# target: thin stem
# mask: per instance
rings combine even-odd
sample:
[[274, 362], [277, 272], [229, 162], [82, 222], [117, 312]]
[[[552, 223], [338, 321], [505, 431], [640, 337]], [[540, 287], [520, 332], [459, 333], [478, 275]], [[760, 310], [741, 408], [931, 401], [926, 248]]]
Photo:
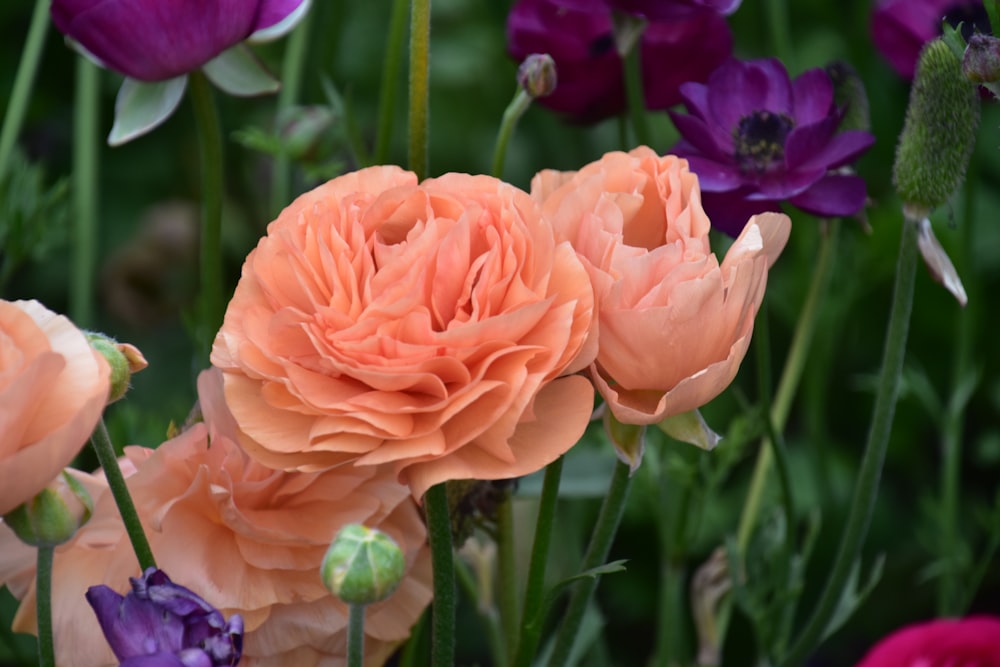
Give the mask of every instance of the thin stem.
[[25, 44], [7, 106], [0, 135], [0, 184], [5, 179], [12, 152], [23, 123], [31, 91], [40, 61], [48, 26], [48, 13], [50, 0], [36, 0]]
[[[278, 96], [276, 118], [283, 118], [287, 110], [296, 104], [299, 99], [302, 85], [302, 76], [306, 59], [311, 18], [315, 12], [308, 12], [301, 22], [289, 36], [283, 61], [281, 78], [282, 86]], [[275, 158], [272, 171], [271, 212], [275, 216], [289, 203], [291, 186], [291, 161], [283, 148]]]
[[365, 612], [366, 605], [358, 604], [349, 604], [349, 611], [348, 637], [347, 652], [347, 667], [363, 667], [364, 663], [364, 634]]
[[434, 595], [433, 600], [432, 637], [432, 650], [431, 663], [432, 667], [453, 667], [455, 648], [455, 628], [456, 600], [454, 560], [448, 500], [445, 484], [441, 483], [430, 488], [425, 495], [425, 505], [432, 558]]
[[497, 596], [499, 604], [500, 619], [505, 645], [505, 655], [512, 655], [516, 649], [518, 634], [518, 594], [514, 534], [514, 526], [512, 494], [508, 491], [506, 497], [499, 505], [497, 516], [497, 537], [499, 582]]
[[642, 80], [641, 45], [638, 40], [625, 57], [623, 65], [627, 99], [630, 119], [638, 145], [647, 145], [651, 143], [649, 125], [645, 110], [645, 99]]
[[770, 31], [770, 35], [775, 55], [782, 61], [789, 70], [794, 70], [792, 48], [790, 34], [791, 34], [787, 0], [767, 0], [766, 4], [767, 20]]
[[115, 451], [103, 419], [98, 422], [97, 427], [91, 437], [91, 442], [104, 473], [141, 569], [145, 570], [155, 566], [154, 558], [124, 478], [118, 463]]
[[783, 667], [801, 664], [819, 642], [842, 595], [845, 584], [866, 536], [878, 491], [879, 483], [893, 418], [900, 383], [912, 306], [918, 251], [917, 245], [918, 227], [916, 223], [908, 220], [903, 223], [893, 299], [887, 333], [882, 368], [867, 445], [863, 456], [853, 499], [836, 558], [819, 601], [808, 623], [781, 663]]
[[428, 150], [429, 84], [430, 12], [430, 0], [411, 0], [409, 83], [409, 115], [408, 124], [409, 132], [408, 165], [420, 181], [427, 177], [429, 169]]
[[75, 323], [82, 327], [94, 326], [93, 298], [96, 261], [97, 225], [99, 126], [98, 122], [100, 69], [86, 58], [77, 57], [76, 90], [74, 109], [73, 158], [72, 178], [73, 182], [74, 232], [72, 277], [70, 288], [70, 314]]
[[[481, 594], [492, 589], [492, 584], [488, 582], [481, 582], [481, 568], [477, 566], [475, 576], [466, 562], [460, 558], [455, 561], [456, 579], [459, 587], [469, 600], [475, 604], [485, 629], [494, 665], [503, 666], [508, 664], [507, 657], [508, 653], [501, 628], [499, 614], [491, 599], [484, 600]], [[492, 568], [488, 575], [492, 577]]]
[[39, 667], [55, 667], [51, 598], [52, 590], [52, 573], [54, 557], [54, 546], [38, 546], [37, 551], [36, 588], [36, 607], [38, 631], [38, 653]]
[[529, 667], [535, 654], [540, 640], [543, 620], [537, 616], [542, 608], [545, 576], [564, 459], [560, 457], [547, 466], [543, 483], [524, 598], [521, 629], [514, 665], [518, 667]]
[[[630, 469], [627, 464], [617, 461], [608, 491], [604, 499], [581, 567], [582, 571], [592, 569], [605, 563], [623, 514], [631, 482]], [[567, 662], [577, 636], [583, 616], [597, 586], [598, 578], [588, 577], [575, 584], [563, 621], [556, 635], [555, 645], [548, 667], [563, 667]]]
[[492, 167], [492, 176], [502, 178], [507, 146], [519, 120], [530, 106], [532, 101], [531, 97], [524, 89], [519, 89], [510, 103], [504, 111], [495, 146]]
[[397, 79], [403, 57], [403, 48], [406, 36], [408, 0], [393, 0], [384, 62], [381, 77], [378, 118], [378, 124], [374, 154], [374, 164], [385, 164], [388, 158], [396, 106], [395, 99], [397, 87]]
[[199, 351], [206, 360], [216, 333], [222, 323], [224, 311], [223, 301], [221, 241], [223, 173], [223, 151], [221, 129], [211, 86], [204, 74], [196, 70], [189, 75], [190, 91], [195, 114], [202, 168], [202, 207], [200, 265], [200, 298], [201, 314], [198, 330]]

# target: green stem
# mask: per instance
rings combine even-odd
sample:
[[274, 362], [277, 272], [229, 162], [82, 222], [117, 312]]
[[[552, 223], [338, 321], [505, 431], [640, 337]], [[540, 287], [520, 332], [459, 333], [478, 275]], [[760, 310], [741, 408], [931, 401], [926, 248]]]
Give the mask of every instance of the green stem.
[[[298, 102], [302, 85], [302, 76], [308, 48], [309, 29], [314, 12], [308, 12], [301, 22], [289, 36], [283, 61], [281, 78], [282, 86], [278, 96], [276, 115], [278, 119], [284, 118], [286, 112]], [[289, 203], [291, 186], [291, 161], [283, 148], [275, 158], [272, 171], [271, 214], [276, 215]]]
[[787, 0], [766, 0], [766, 10], [769, 29], [775, 55], [781, 60], [790, 71], [794, 69], [793, 57], [790, 34], [791, 35]]
[[31, 91], [38, 68], [47, 32], [50, 0], [37, 0], [32, 15], [26, 41], [18, 67], [0, 133], [0, 184], [4, 181], [13, 149], [23, 123]]
[[222, 323], [224, 313], [222, 279], [221, 232], [222, 220], [223, 152], [221, 128], [211, 86], [204, 74], [196, 70], [189, 75], [190, 90], [196, 121], [202, 168], [202, 207], [200, 265], [200, 297], [201, 315], [198, 327], [199, 353], [207, 360], [215, 335]]
[[821, 639], [843, 593], [843, 589], [866, 536], [878, 491], [881, 473], [892, 424], [900, 382], [912, 307], [918, 251], [917, 243], [918, 229], [916, 222], [904, 221], [902, 230], [894, 293], [887, 333], [882, 367], [868, 440], [862, 460], [854, 495], [837, 556], [820, 599], [808, 623], [781, 663], [783, 667], [801, 664]]
[[[471, 572], [469, 565], [460, 558], [455, 561], [456, 579], [459, 587], [469, 600], [473, 602], [483, 623], [492, 656], [493, 665], [504, 666], [508, 664], [507, 656], [508, 654], [496, 605], [490, 600], [484, 600], [482, 593], [493, 590], [491, 582], [483, 582], [480, 578], [483, 574], [480, 565], [476, 564], [476, 573]], [[492, 578], [492, 567], [488, 575]]]
[[104, 473], [141, 569], [145, 570], [155, 566], [154, 558], [124, 478], [118, 463], [116, 454], [103, 419], [98, 422], [97, 427], [91, 437], [91, 442]]
[[502, 178], [505, 159], [508, 143], [519, 120], [530, 106], [533, 98], [523, 89], [519, 89], [510, 103], [504, 111], [495, 146], [492, 167], [492, 175], [497, 178]]
[[537, 615], [541, 610], [543, 601], [545, 576], [564, 459], [560, 457], [547, 466], [543, 483], [524, 598], [521, 631], [514, 663], [515, 667], [530, 667], [533, 658], [540, 640], [543, 620]]
[[[616, 464], [609, 489], [604, 499], [581, 568], [582, 572], [605, 564], [623, 514], [631, 482], [630, 467], [619, 460]], [[598, 583], [598, 577], [589, 577], [575, 583], [565, 615], [556, 636], [554, 649], [548, 667], [563, 667], [567, 662], [578, 634], [580, 624]]]
[[514, 534], [514, 526], [512, 494], [508, 491], [505, 498], [498, 507], [497, 524], [498, 569], [499, 573], [498, 597], [501, 625], [503, 632], [505, 648], [505, 655], [513, 655], [517, 645], [519, 612], [518, 607], [518, 594]]
[[358, 604], [349, 604], [349, 611], [348, 637], [347, 652], [347, 667], [363, 667], [364, 663], [364, 634], [365, 612], [366, 605]]
[[625, 57], [623, 66], [627, 100], [631, 123], [634, 130], [637, 144], [648, 146], [651, 142], [649, 125], [645, 110], [645, 101], [642, 78], [641, 49], [641, 44], [637, 39], [637, 42]]
[[54, 546], [38, 546], [37, 551], [36, 584], [36, 607], [38, 631], [38, 655], [39, 667], [55, 667], [52, 616], [52, 573], [54, 557]]
[[432, 558], [434, 595], [433, 600], [432, 637], [432, 650], [431, 663], [432, 667], [454, 667], [455, 640], [456, 600], [454, 559], [447, 493], [444, 482], [430, 488], [425, 495], [425, 505]]
[[93, 297], [96, 260], [99, 165], [98, 157], [99, 127], [98, 117], [100, 69], [86, 58], [80, 56], [77, 60], [73, 142], [73, 187], [74, 231], [72, 280], [70, 287], [70, 316], [79, 327], [94, 327]]
[[403, 48], [406, 36], [408, 0], [393, 0], [384, 62], [381, 76], [378, 118], [378, 126], [374, 154], [374, 164], [383, 164], [387, 163], [390, 148], [394, 118], [396, 109], [395, 96], [397, 88], [397, 79], [403, 56]]
[[409, 130], [408, 163], [410, 170], [416, 174], [419, 182], [427, 177], [429, 169], [428, 150], [429, 82], [430, 12], [430, 0], [411, 0], [409, 80], [409, 113], [408, 126]]

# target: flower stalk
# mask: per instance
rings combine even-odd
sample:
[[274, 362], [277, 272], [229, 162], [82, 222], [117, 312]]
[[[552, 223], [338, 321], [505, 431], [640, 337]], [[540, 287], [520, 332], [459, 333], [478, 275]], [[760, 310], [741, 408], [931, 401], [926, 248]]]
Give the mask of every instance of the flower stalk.
[[36, 606], [38, 633], [38, 655], [39, 667], [55, 667], [53, 628], [52, 619], [52, 573], [54, 557], [54, 546], [38, 546], [37, 551], [36, 584]]
[[36, 0], [25, 44], [15, 78], [14, 85], [7, 103], [7, 108], [0, 133], [0, 183], [6, 177], [6, 173], [16, 140], [22, 126], [32, 88], [40, 61], [48, 26], [48, 15], [50, 0]]
[[431, 667], [453, 667], [455, 648], [455, 628], [456, 600], [454, 556], [447, 494], [445, 483], [440, 483], [431, 487], [425, 495], [425, 504], [428, 526], [428, 535], [432, 557], [434, 595], [433, 599]]
[[[276, 117], [281, 118], [284, 112], [296, 104], [299, 98], [309, 40], [309, 33], [312, 13], [308, 13], [290, 35], [282, 65], [281, 88], [278, 95]], [[287, 153], [283, 148], [275, 158], [272, 173], [271, 212], [276, 215], [290, 202], [291, 178], [291, 162]]]
[[366, 605], [360, 604], [349, 604], [349, 611], [348, 635], [347, 654], [347, 667], [363, 667], [364, 663], [364, 633], [365, 611]]
[[411, 0], [409, 79], [409, 117], [408, 121], [409, 135], [408, 162], [409, 167], [417, 176], [419, 182], [428, 176], [429, 165], [428, 154], [429, 82], [430, 15], [431, 0]]
[[389, 25], [385, 56], [381, 75], [378, 114], [378, 123], [375, 143], [373, 164], [384, 164], [388, 162], [396, 104], [397, 76], [401, 66], [406, 37], [408, 0], [393, 0]]
[[85, 57], [78, 57], [76, 69], [76, 90], [74, 108], [72, 191], [74, 215], [74, 232], [72, 278], [70, 286], [70, 314], [77, 326], [88, 327], [94, 325], [93, 298], [98, 235], [97, 222], [99, 167], [98, 153], [99, 147], [99, 95], [100, 69]]
[[515, 536], [512, 493], [508, 490], [498, 509], [497, 518], [498, 537], [497, 541], [499, 578], [498, 595], [500, 618], [506, 655], [513, 655], [516, 649], [518, 638], [519, 616], [515, 545]]
[[505, 159], [508, 143], [519, 120], [530, 106], [533, 98], [523, 89], [519, 89], [510, 103], [504, 111], [494, 150], [491, 174], [498, 178], [502, 178]]

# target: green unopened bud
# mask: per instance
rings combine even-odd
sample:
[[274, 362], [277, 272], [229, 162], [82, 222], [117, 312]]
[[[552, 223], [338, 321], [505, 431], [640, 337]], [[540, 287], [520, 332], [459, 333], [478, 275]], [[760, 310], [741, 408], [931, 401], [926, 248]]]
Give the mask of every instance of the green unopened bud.
[[977, 89], [963, 75], [960, 60], [942, 39], [938, 38], [925, 46], [921, 54], [911, 93], [904, 128], [900, 136], [893, 173], [894, 183], [903, 201], [904, 213], [910, 220], [920, 220], [947, 201], [963, 181], [974, 145], [979, 115], [979, 99]]
[[557, 87], [557, 71], [555, 62], [549, 54], [530, 54], [520, 65], [517, 72], [517, 80], [522, 89], [533, 98], [545, 97], [551, 94]]
[[101, 354], [109, 363], [111, 370], [111, 389], [108, 402], [112, 403], [123, 397], [129, 388], [132, 374], [147, 367], [148, 363], [137, 348], [129, 344], [120, 343], [102, 333], [88, 332], [87, 336], [91, 346]]
[[870, 114], [868, 97], [863, 82], [851, 65], [843, 61], [835, 61], [828, 64], [824, 69], [834, 85], [834, 97], [836, 105], [845, 110], [845, 115], [839, 127], [840, 131], [849, 130], [859, 130], [868, 131], [870, 127]]
[[340, 530], [326, 553], [321, 566], [321, 575], [325, 586], [344, 602], [354, 605], [366, 605], [383, 600], [394, 592], [404, 575], [405, 563], [403, 552], [392, 538], [383, 532], [358, 524], [348, 524]]
[[37, 547], [52, 547], [65, 542], [72, 538], [80, 527], [88, 521], [93, 511], [93, 502], [88, 492], [80, 482], [64, 472], [33, 498], [14, 509], [3, 517], [4, 523], [8, 525], [22, 542]]

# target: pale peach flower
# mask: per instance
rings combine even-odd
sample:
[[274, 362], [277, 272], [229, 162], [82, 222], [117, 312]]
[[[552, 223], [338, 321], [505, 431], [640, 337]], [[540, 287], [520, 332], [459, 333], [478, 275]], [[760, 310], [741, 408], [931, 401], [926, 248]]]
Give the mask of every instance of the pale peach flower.
[[88, 440], [102, 413], [109, 396], [109, 367], [106, 361], [90, 347], [84, 334], [65, 317], [52, 312], [36, 301], [0, 301], [0, 516], [36, 495], [67, 466]]
[[[249, 460], [233, 440], [234, 424], [222, 398], [221, 374], [213, 370], [199, 376], [199, 395], [205, 419], [153, 450], [139, 447], [126, 448], [126, 478], [159, 567], [176, 583], [191, 589], [226, 615], [242, 614], [246, 630], [241, 667], [345, 666], [348, 609], [323, 586], [319, 566], [333, 536], [345, 523], [363, 523], [391, 534], [406, 554], [407, 574], [393, 596], [366, 609], [366, 665], [382, 665], [405, 637], [431, 599], [430, 559], [423, 522], [407, 487], [399, 484], [390, 468], [344, 467], [319, 473], [279, 472]], [[70, 542], [56, 549], [53, 579], [57, 665], [89, 667], [117, 664], [83, 595], [90, 585], [105, 584], [123, 593], [128, 590], [128, 578], [141, 573], [106, 485], [99, 474], [83, 477], [96, 502], [94, 518]], [[13, 625], [17, 631], [34, 632], [34, 554], [19, 546], [9, 530], [0, 523], [0, 578], [22, 602]]]
[[749, 344], [755, 315], [762, 300], [769, 268], [783, 249], [791, 229], [788, 217], [777, 213], [760, 214], [751, 218], [720, 264], [709, 245], [710, 221], [702, 209], [698, 181], [684, 160], [671, 155], [661, 157], [645, 146], [627, 153], [613, 152], [575, 172], [542, 171], [532, 179], [532, 193], [555, 228], [558, 238], [569, 240], [583, 260], [592, 281], [598, 310], [597, 358], [590, 368], [594, 383], [619, 421], [631, 424], [649, 424], [700, 407], [719, 394], [733, 380]]
[[524, 192], [491, 177], [450, 174], [418, 184], [415, 175], [395, 167], [373, 167], [339, 177], [298, 198], [279, 216], [247, 260], [212, 353], [212, 363], [224, 370], [226, 398], [242, 432], [241, 442], [250, 455], [273, 468], [317, 470], [348, 463], [360, 466], [389, 463], [418, 498], [432, 485], [450, 479], [503, 479], [536, 471], [567, 451], [583, 433], [592, 410], [593, 389], [585, 377], [567, 374], [586, 368], [593, 357], [579, 356], [591, 325], [593, 298], [587, 274], [569, 243], [557, 244], [536, 203]]

